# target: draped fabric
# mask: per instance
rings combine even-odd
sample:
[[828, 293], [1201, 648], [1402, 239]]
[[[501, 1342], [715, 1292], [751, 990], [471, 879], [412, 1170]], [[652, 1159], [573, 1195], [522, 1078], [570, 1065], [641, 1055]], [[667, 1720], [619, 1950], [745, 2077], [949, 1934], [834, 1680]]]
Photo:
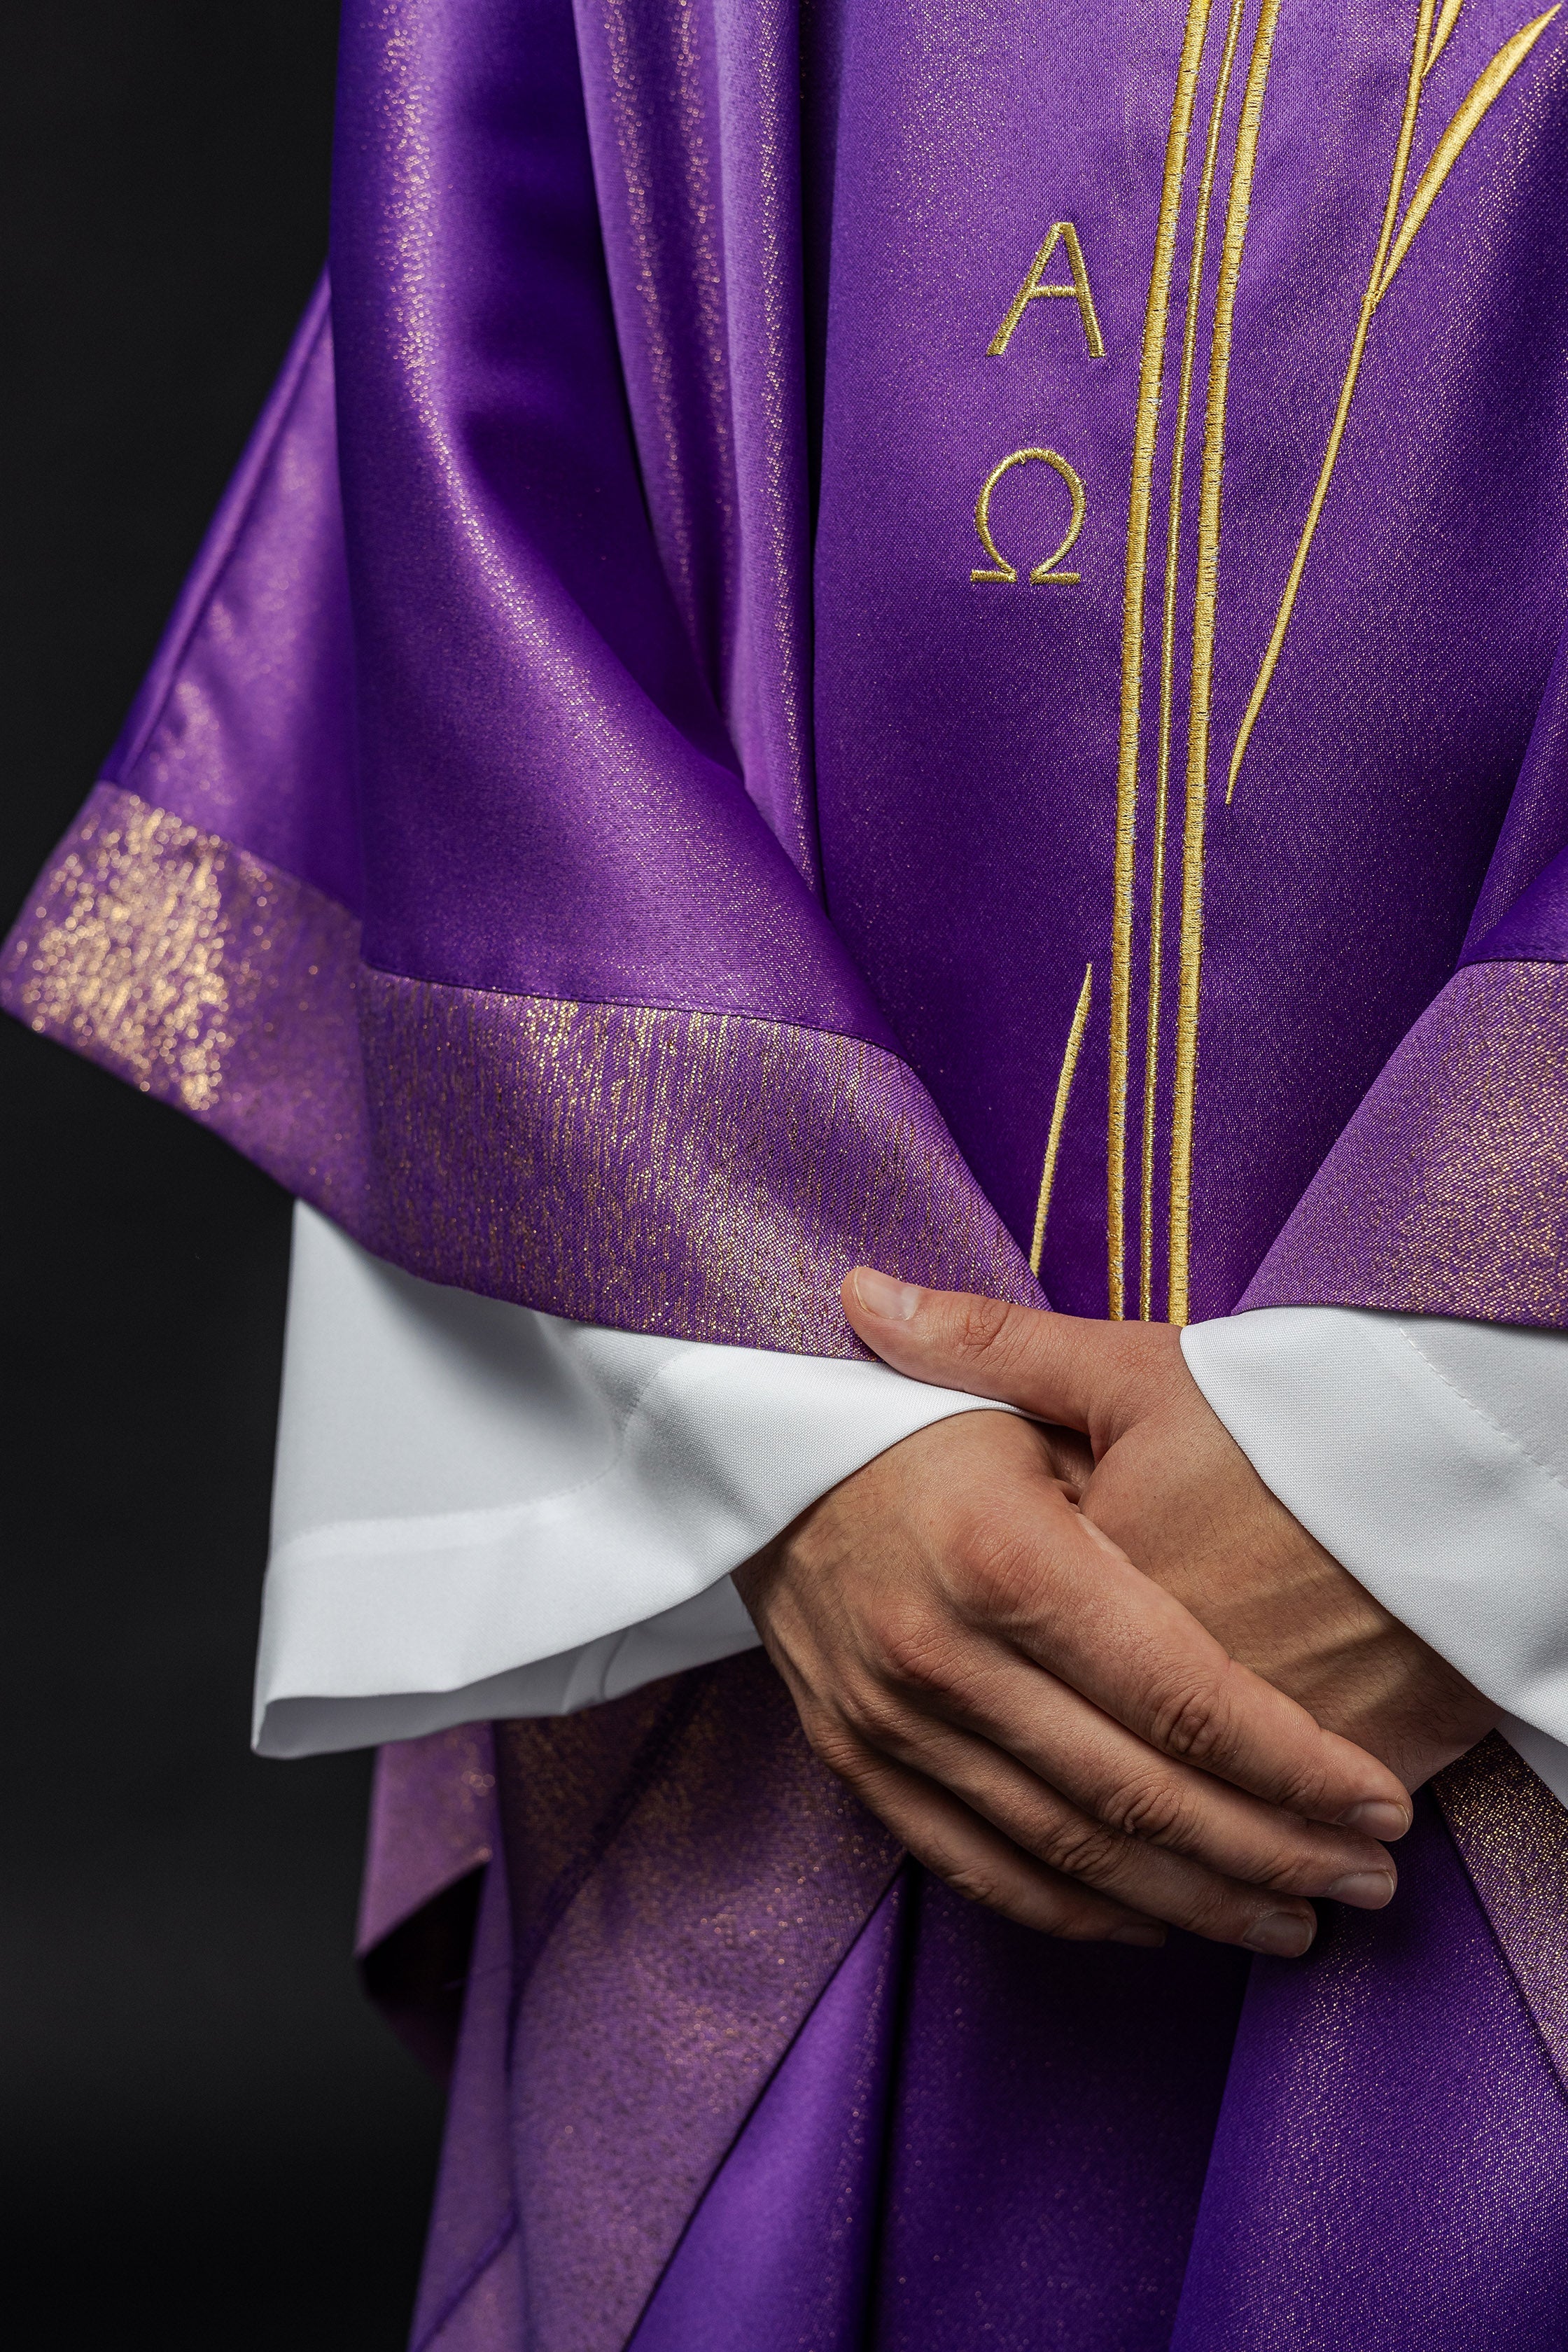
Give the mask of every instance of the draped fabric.
[[[967, 0], [915, 13], [869, 0], [350, 0], [345, 21], [330, 268], [104, 777], [23, 908], [3, 959], [9, 1010], [216, 1129], [371, 1246], [420, 1275], [614, 1327], [834, 1355], [856, 1351], [835, 1294], [848, 1264], [1107, 1314], [1191, 1318], [1294, 1300], [1568, 1324], [1564, 1020], [1568, 553], [1568, 35], [1512, 0]], [[811, 1763], [755, 1660], [561, 1729], [503, 1728], [481, 1834], [472, 1758], [437, 1743], [388, 1754], [367, 1917], [393, 1936], [493, 1852], [458, 2093], [421, 2340], [615, 2350], [847, 1954], [858, 2080], [887, 2079], [868, 1935], [899, 1858]], [[1563, 2239], [1553, 2072], [1566, 1918], [1560, 1811], [1494, 1748], [1402, 1899], [1430, 1964], [1457, 1917], [1489, 1991], [1442, 2001], [1371, 1930], [1345, 1929], [1360, 1992], [1324, 1993], [1342, 2050], [1424, 2034], [1437, 2074], [1479, 2047], [1513, 2053], [1492, 2155], [1532, 2185], [1529, 2227], [1500, 2192], [1441, 2207], [1470, 2264], [1446, 2343], [1489, 2344], [1483, 2283], [1522, 2245], [1540, 2285]], [[1447, 2122], [1388, 2069], [1382, 2138], [1287, 2095], [1328, 1961], [1248, 1998], [1219, 2117], [1176, 2341], [1261, 2346], [1290, 2279], [1220, 2262], [1262, 2167], [1342, 2212]], [[901, 2083], [921, 2079], [922, 1953], [943, 1904], [901, 1895]], [[1404, 2275], [1363, 2269], [1357, 2340], [1375, 2342]], [[1173, 2171], [1160, 2278], [1185, 2261]], [[1108, 2304], [1077, 2343], [1133, 2341]], [[614, 2224], [582, 2234], [587, 2179]]]

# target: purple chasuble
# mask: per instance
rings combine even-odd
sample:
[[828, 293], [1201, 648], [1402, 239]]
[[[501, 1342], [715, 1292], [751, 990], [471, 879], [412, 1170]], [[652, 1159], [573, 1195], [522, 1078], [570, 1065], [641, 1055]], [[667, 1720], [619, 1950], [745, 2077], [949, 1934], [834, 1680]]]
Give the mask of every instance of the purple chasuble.
[[[1306, 1301], [1568, 1327], [1568, 18], [1518, 0], [974, 1], [922, 14], [867, 0], [348, 0], [329, 268], [104, 775], [21, 911], [0, 969], [12, 1013], [215, 1129], [374, 1250], [420, 1275], [598, 1324], [808, 1353], [855, 1355], [836, 1290], [849, 1264], [1110, 1317], [1188, 1318]], [[1568, 1816], [1500, 1741], [1486, 1742], [1424, 1801], [1391, 1914], [1334, 1919], [1309, 1962], [1284, 1969], [1176, 1939], [1159, 1956], [1043, 1944], [932, 1889], [808, 1753], [773, 1671], [752, 1657], [565, 1721], [441, 1735], [384, 1757], [363, 1926], [368, 1967], [410, 2037], [436, 2053], [452, 2026], [420, 1988], [447, 1981], [485, 1872], [416, 2344], [447, 2352], [879, 2352], [1546, 2348], [1568, 2343]]]

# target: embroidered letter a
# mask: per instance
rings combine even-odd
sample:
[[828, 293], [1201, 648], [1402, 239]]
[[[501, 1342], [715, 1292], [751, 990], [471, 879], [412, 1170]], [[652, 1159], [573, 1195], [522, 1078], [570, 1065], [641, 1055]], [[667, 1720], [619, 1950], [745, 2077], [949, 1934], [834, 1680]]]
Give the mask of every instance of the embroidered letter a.
[[[1041, 299], [1061, 298], [1076, 300], [1089, 355], [1099, 359], [1106, 353], [1079, 237], [1072, 222], [1054, 223], [986, 351], [988, 356], [1002, 357], [1029, 303]], [[1071, 283], [1043, 283], [1043, 274], [1059, 242], [1064, 247], [1071, 275]]]

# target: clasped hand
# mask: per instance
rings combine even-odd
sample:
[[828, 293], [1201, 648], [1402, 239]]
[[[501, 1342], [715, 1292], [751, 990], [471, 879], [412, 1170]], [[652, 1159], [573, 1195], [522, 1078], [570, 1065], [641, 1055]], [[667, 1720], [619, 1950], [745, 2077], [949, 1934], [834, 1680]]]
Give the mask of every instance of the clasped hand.
[[1409, 1790], [1486, 1733], [1496, 1709], [1335, 1562], [1265, 1486], [1195, 1387], [1171, 1327], [1093, 1321], [920, 1288], [860, 1268], [845, 1282], [845, 1310], [865, 1343], [906, 1375], [1014, 1404], [1031, 1417], [969, 1411], [914, 1434], [842, 1482], [737, 1573], [737, 1583], [816, 1750], [923, 1864], [963, 1893], [1054, 1936], [1155, 1945], [1171, 1924], [1261, 1952], [1299, 1955], [1317, 1931], [1310, 1896], [1380, 1908], [1396, 1886], [1388, 1844], [1410, 1825]]

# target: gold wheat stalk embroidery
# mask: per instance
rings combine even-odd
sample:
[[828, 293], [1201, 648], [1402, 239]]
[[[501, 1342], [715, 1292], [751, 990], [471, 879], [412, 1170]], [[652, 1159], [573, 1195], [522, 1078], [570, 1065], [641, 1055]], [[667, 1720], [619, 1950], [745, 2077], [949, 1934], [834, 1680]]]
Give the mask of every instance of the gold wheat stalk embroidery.
[[1210, 714], [1216, 621], [1225, 441], [1231, 346], [1263, 107], [1281, 0], [1263, 0], [1257, 24], [1238, 121], [1214, 309], [1199, 495], [1184, 841], [1179, 974], [1173, 1096], [1169, 1225], [1168, 1318], [1183, 1325], [1188, 1314], [1192, 1177], [1203, 930], [1204, 866]]
[[1093, 963], [1087, 966], [1070, 1026], [1057, 1085], [1041, 1176], [1029, 1260], [1031, 1274], [1038, 1277], [1058, 1153], [1073, 1080], [1090, 1009]]
[[1439, 58], [1458, 19], [1465, 0], [1444, 0], [1421, 69], [1423, 80], [1430, 74]]
[[1169, 305], [1185, 163], [1211, 0], [1190, 0], [1167, 138], [1153, 260], [1144, 320], [1132, 457], [1123, 609], [1121, 680], [1113, 878], [1110, 1003], [1107, 1199], [1108, 1313], [1115, 1320], [1125, 1311], [1125, 1168], [1134, 888], [1135, 829], [1142, 700], [1146, 567]]
[[1433, 0], [1420, 0], [1403, 114], [1381, 230], [1325, 454], [1263, 660], [1237, 735], [1230, 764], [1226, 800], [1231, 800], [1248, 742], [1277, 668], [1346, 427], [1374, 311], [1468, 140], [1555, 16], [1562, 1], [1523, 26], [1499, 50], [1475, 81], [1440, 138], [1413, 194], [1401, 224], [1399, 211], [1424, 83], [1448, 41], [1463, 0], [1447, 0], [1433, 32]]
[[1140, 1195], [1140, 1318], [1152, 1317], [1154, 1172], [1171, 754], [1177, 623], [1181, 518], [1186, 441], [1194, 379], [1209, 215], [1217, 168], [1224, 114], [1247, 0], [1233, 0], [1214, 91], [1194, 211], [1179, 380], [1173, 431], [1164, 574], [1155, 795], [1152, 848], [1151, 896]]

